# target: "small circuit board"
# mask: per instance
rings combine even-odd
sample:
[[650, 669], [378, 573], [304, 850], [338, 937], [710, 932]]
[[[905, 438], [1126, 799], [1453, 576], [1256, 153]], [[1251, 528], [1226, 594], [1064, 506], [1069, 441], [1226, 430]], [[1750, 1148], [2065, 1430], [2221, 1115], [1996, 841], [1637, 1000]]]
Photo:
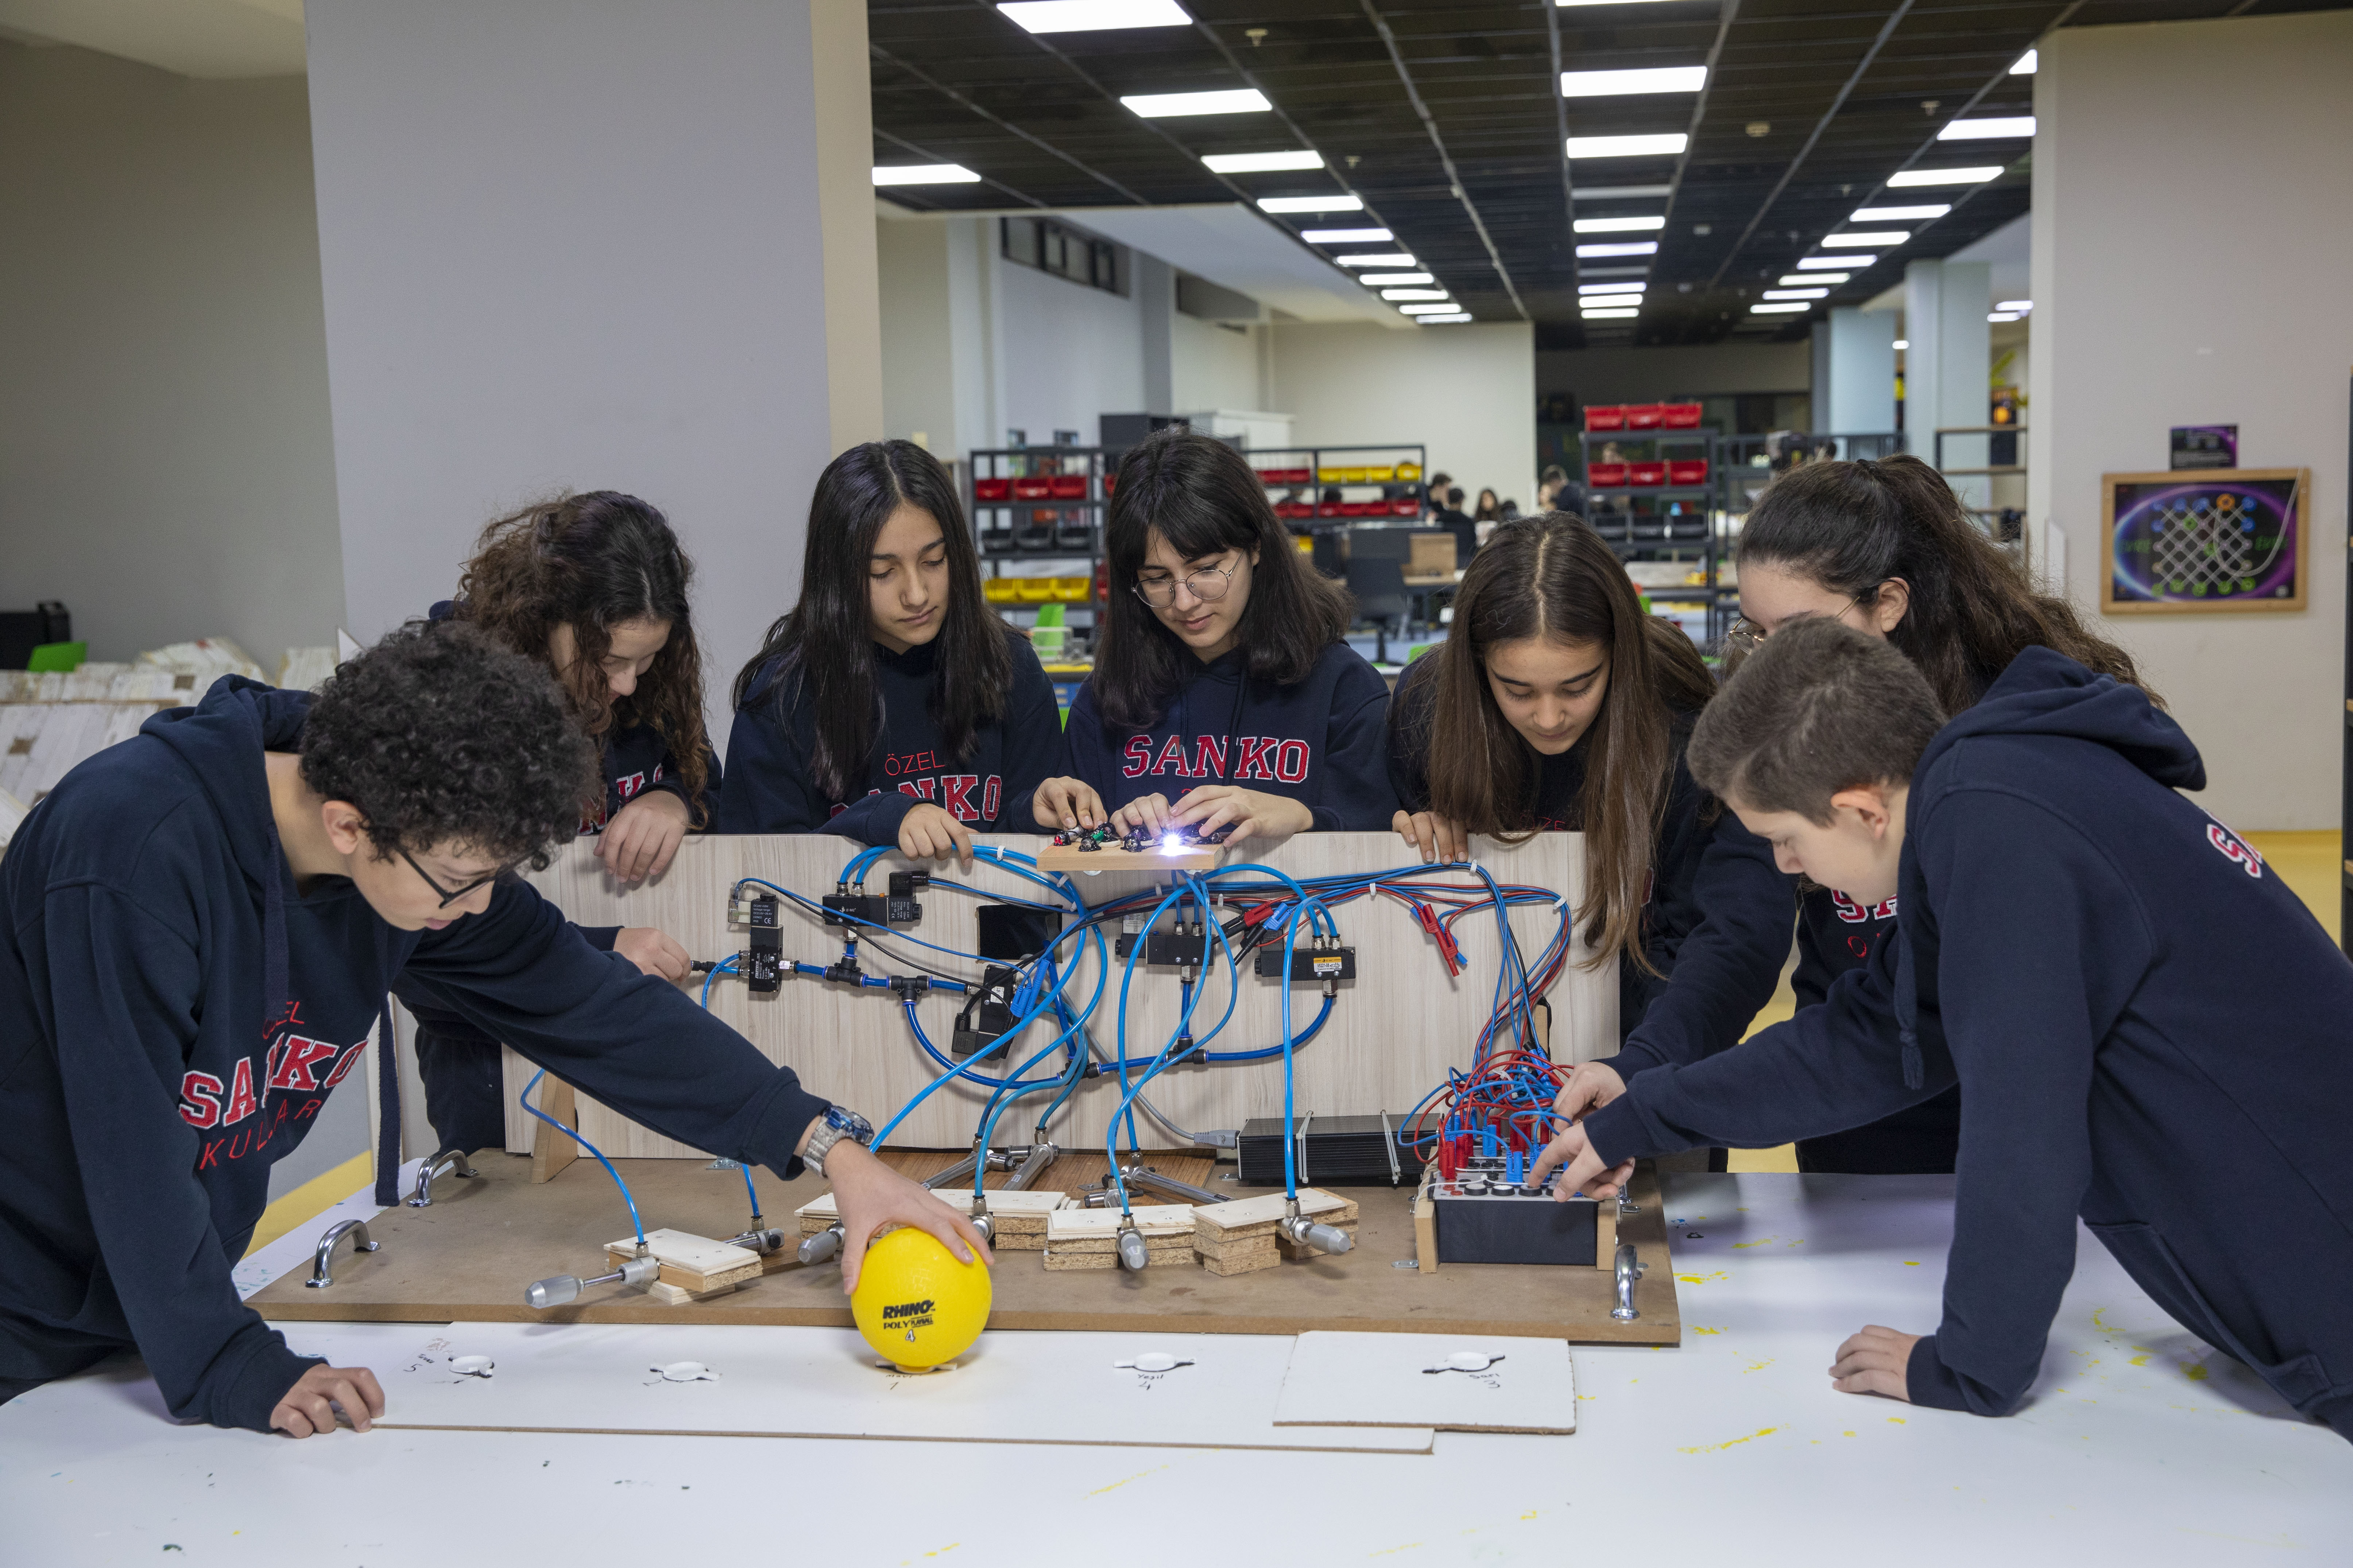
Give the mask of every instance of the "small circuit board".
[[1221, 828], [1205, 837], [1190, 826], [1173, 826], [1157, 833], [1139, 827], [1124, 835], [1107, 824], [1092, 829], [1072, 829], [1055, 834], [1050, 845], [1040, 849], [1036, 858], [1040, 870], [1108, 871], [1214, 870], [1222, 858], [1222, 845], [1229, 830]]

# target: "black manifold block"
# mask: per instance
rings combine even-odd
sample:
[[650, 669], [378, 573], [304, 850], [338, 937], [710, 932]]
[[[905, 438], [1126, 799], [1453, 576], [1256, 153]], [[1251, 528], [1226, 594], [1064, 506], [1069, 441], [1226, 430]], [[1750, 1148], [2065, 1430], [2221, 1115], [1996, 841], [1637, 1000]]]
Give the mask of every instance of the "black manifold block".
[[[1356, 977], [1356, 950], [1350, 946], [1319, 949], [1295, 945], [1292, 953], [1291, 978], [1294, 984], [1354, 981]], [[1279, 978], [1282, 972], [1282, 944], [1279, 942], [1271, 942], [1256, 950], [1255, 973], [1261, 978]]]
[[[1418, 1182], [1423, 1166], [1422, 1155], [1411, 1149], [1395, 1146], [1394, 1136], [1400, 1123], [1395, 1116], [1319, 1116], [1297, 1118], [1293, 1135], [1304, 1129], [1303, 1147], [1294, 1158], [1302, 1185], [1404, 1185]], [[1240, 1131], [1238, 1150], [1238, 1178], [1243, 1185], [1280, 1187], [1283, 1183], [1284, 1136], [1281, 1119], [1264, 1118], [1247, 1121]]]

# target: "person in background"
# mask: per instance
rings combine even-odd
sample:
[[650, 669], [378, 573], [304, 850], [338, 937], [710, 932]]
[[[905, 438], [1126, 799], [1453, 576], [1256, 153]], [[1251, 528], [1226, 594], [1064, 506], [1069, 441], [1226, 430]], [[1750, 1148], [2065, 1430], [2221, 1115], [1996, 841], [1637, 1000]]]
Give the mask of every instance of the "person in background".
[[1493, 488], [1482, 488], [1478, 493], [1476, 502], [1472, 514], [1473, 521], [1491, 523], [1502, 521], [1499, 499]]
[[[1736, 659], [1790, 625], [1831, 619], [1886, 641], [1921, 668], [1945, 712], [1957, 717], [1972, 706], [2024, 649], [2044, 647], [2131, 687], [2141, 685], [2131, 656], [2085, 627], [2067, 601], [2037, 593], [2022, 570], [1978, 529], [1943, 477], [1916, 457], [1820, 463], [1792, 469], [1760, 492], [1736, 548], [1742, 616], [1727, 642]], [[1658, 1065], [1694, 1062], [1731, 1046], [1756, 1009], [1748, 995], [1762, 942], [1778, 961], [1788, 953], [1786, 906], [1778, 936], [1759, 931], [1745, 909], [1710, 919], [1685, 942], [1674, 979], [1614, 1059], [1580, 1064], [1567, 1086], [1578, 1106], [1615, 1092], [1638, 1073]], [[1841, 976], [1870, 965], [1900, 925], [1893, 891], [1873, 897], [1793, 874], [1788, 879], [1797, 918], [1798, 964], [1792, 981], [1800, 1011], [1822, 1005]], [[1865, 1125], [1822, 1129], [1798, 1142], [1800, 1170], [1818, 1173], [1951, 1173], [1963, 1126], [1959, 1090], [1953, 1087]]]
[[1505, 498], [1500, 504], [1498, 521], [1507, 522], [1520, 520], [1523, 515], [1514, 499]]
[[1306, 830], [1372, 830], [1388, 825], [1396, 805], [1380, 757], [1388, 684], [1343, 638], [1353, 617], [1345, 588], [1316, 574], [1288, 542], [1248, 464], [1227, 445], [1205, 437], [1173, 430], [1155, 434], [1124, 456], [1106, 527], [1110, 584], [1106, 630], [1093, 673], [1073, 700], [1066, 731], [1062, 775], [1047, 780], [1035, 795], [1036, 820], [1043, 827], [1164, 830], [1175, 824], [1272, 842]]
[[1752, 1013], [1774, 990], [1788, 942], [1788, 889], [1767, 847], [1742, 831], [1693, 780], [1682, 756], [1696, 716], [1715, 692], [1715, 679], [1688, 638], [1672, 623], [1647, 616], [1615, 552], [1581, 519], [1557, 512], [1499, 526], [1463, 575], [1446, 642], [1407, 668], [1389, 711], [1386, 742], [1390, 780], [1402, 806], [1391, 825], [1426, 861], [1468, 861], [1472, 833], [1513, 844], [1543, 830], [1585, 834], [1587, 889], [1574, 918], [1596, 965], [1614, 962], [1620, 973], [1620, 1036], [1631, 1031], [1666, 984], [1685, 939], [1709, 915], [1761, 924], [1767, 932], [1745, 979]]
[[1542, 473], [1536, 493], [1536, 510], [1538, 514], [1552, 510], [1573, 510], [1577, 509], [1562, 503], [1561, 496], [1569, 480], [1564, 468], [1557, 465], [1548, 465]]
[[1455, 536], [1457, 563], [1467, 563], [1477, 552], [1480, 542], [1477, 523], [1461, 510], [1465, 497], [1461, 487], [1450, 487], [1444, 493], [1444, 505], [1433, 515], [1434, 525], [1445, 528]]
[[[660, 510], [637, 497], [602, 490], [557, 498], [494, 521], [484, 529], [453, 599], [433, 605], [429, 618], [476, 626], [553, 674], [598, 752], [605, 792], [579, 824], [613, 875], [627, 884], [660, 875], [670, 864], [689, 827], [709, 826], [721, 781], [721, 767], [704, 735], [701, 655], [688, 605], [693, 568]], [[418, 982], [402, 981], [394, 991], [417, 1020], [416, 1047], [430, 1121], [440, 1150], [504, 1147], [503, 1062], [499, 1045]], [[654, 927], [583, 928], [590, 946], [620, 953], [647, 973], [677, 983], [688, 977], [692, 958], [678, 942]]]
[[1051, 686], [1027, 638], [995, 614], [985, 599], [976, 555], [952, 479], [934, 457], [909, 441], [859, 445], [837, 457], [819, 478], [811, 501], [799, 603], [775, 623], [735, 681], [730, 786], [723, 799], [721, 829], [735, 833], [834, 833], [923, 859], [955, 856], [969, 867], [975, 832], [1030, 832], [1030, 797], [1060, 755], [1060, 714]]

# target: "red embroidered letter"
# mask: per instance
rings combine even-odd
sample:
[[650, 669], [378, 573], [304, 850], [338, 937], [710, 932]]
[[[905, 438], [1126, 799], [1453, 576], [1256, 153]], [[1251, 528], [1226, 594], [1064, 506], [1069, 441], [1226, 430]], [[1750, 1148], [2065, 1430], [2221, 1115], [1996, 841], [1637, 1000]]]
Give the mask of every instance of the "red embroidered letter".
[[238, 1059], [234, 1070], [228, 1100], [223, 1114], [222, 1125], [232, 1125], [252, 1115], [258, 1108], [253, 1085], [253, 1064], [249, 1057]]
[[182, 1089], [183, 1102], [178, 1111], [190, 1126], [201, 1129], [210, 1128], [217, 1124], [220, 1112], [218, 1097], [224, 1087], [219, 1078], [199, 1071], [190, 1071], [185, 1075]]
[[1228, 740], [1224, 737], [1204, 736], [1198, 737], [1198, 751], [1192, 776], [1224, 778], [1228, 756]]
[[1150, 751], [1148, 738], [1141, 734], [1131, 738], [1124, 750], [1122, 773], [1124, 777], [1132, 778], [1142, 776], [1150, 765]]
[[1304, 741], [1286, 739], [1279, 747], [1275, 767], [1276, 775], [1280, 781], [1296, 784], [1305, 780], [1309, 766], [1310, 748]]
[[1269, 765], [1268, 751], [1276, 744], [1273, 737], [1237, 737], [1234, 743], [1236, 751], [1234, 771], [1230, 776], [1238, 780], [1248, 779], [1271, 780], [1274, 776]]
[[311, 1092], [317, 1089], [312, 1069], [316, 1065], [336, 1055], [339, 1048], [327, 1042], [290, 1035], [283, 1038], [272, 1053], [272, 1068], [267, 1083], [269, 1089]]
[[980, 783], [979, 775], [941, 775], [944, 809], [961, 822], [970, 823], [981, 820], [973, 807], [971, 795]]

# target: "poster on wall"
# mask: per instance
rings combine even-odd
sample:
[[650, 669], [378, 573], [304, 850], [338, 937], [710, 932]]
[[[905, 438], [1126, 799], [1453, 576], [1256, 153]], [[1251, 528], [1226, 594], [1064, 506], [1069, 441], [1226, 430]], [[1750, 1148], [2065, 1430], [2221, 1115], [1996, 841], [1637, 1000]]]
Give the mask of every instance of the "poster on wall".
[[2171, 427], [2169, 444], [2169, 468], [2175, 470], [2235, 469], [2238, 466], [2239, 427], [2235, 425]]
[[2103, 475], [2103, 613], [2145, 612], [2303, 610], [2306, 603], [2304, 561], [2305, 505], [2309, 490], [2309, 469], [2221, 469]]

